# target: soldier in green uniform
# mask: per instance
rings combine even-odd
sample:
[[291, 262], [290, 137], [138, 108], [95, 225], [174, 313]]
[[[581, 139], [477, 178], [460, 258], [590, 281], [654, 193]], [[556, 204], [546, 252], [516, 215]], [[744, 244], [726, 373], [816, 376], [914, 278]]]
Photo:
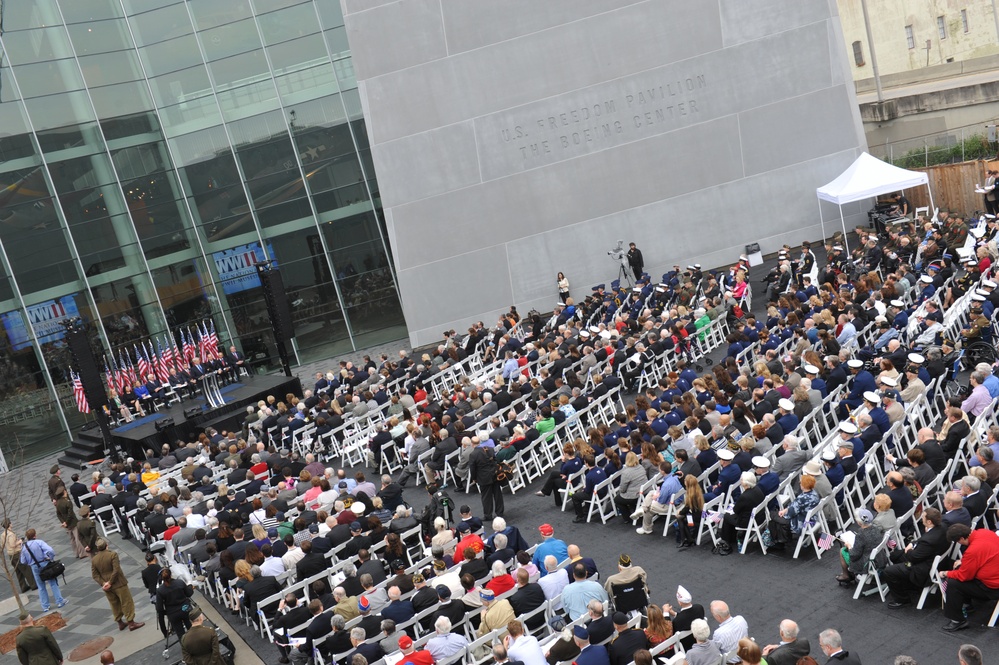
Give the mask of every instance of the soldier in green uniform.
[[90, 509], [89, 505], [84, 504], [79, 511], [80, 518], [76, 526], [77, 536], [81, 544], [87, 552], [92, 557], [96, 552], [97, 529], [95, 523], [90, 518]]
[[16, 636], [16, 650], [18, 659], [21, 665], [61, 665], [63, 661], [63, 655], [51, 631], [46, 627], [34, 625], [33, 617], [25, 612], [20, 619], [21, 632]]
[[192, 608], [189, 617], [192, 627], [186, 632], [181, 640], [181, 647], [183, 660], [186, 665], [225, 665], [221, 656], [218, 636], [214, 630], [204, 625], [204, 616], [200, 608]]
[[87, 553], [80, 541], [76, 528], [78, 521], [73, 504], [69, 497], [67, 489], [63, 486], [56, 491], [56, 501], [55, 505], [58, 518], [61, 524], [68, 533], [77, 558], [83, 558], [87, 556]]

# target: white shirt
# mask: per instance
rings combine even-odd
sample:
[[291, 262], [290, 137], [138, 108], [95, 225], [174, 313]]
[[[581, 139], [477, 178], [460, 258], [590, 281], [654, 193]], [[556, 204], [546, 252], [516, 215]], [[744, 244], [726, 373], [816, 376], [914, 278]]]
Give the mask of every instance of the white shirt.
[[[715, 630], [712, 636], [712, 640], [719, 648], [723, 655], [736, 651], [738, 647], [738, 640], [748, 637], [748, 625], [745, 619], [741, 616], [734, 616], [719, 625]], [[729, 663], [738, 663], [741, 659], [734, 655], [732, 659], [728, 660]]]
[[276, 577], [285, 572], [286, 569], [282, 560], [283, 559], [271, 556], [266, 558], [260, 565], [261, 575]]
[[289, 550], [286, 554], [281, 557], [282, 562], [286, 570], [290, 570], [296, 567], [297, 563], [306, 555], [299, 546]]
[[[547, 600], [551, 600], [560, 595], [569, 582], [566, 570], [563, 568], [542, 577], [537, 581], [543, 590]], [[562, 603], [560, 599], [553, 609], [558, 610], [562, 609]]]
[[521, 661], [526, 665], [547, 665], [547, 661], [537, 639], [529, 635], [522, 635], [515, 640], [511, 639], [508, 649], [508, 655], [510, 660]]
[[188, 528], [197, 529], [205, 527], [206, 521], [204, 516], [196, 513], [192, 513], [185, 516], [187, 521]]

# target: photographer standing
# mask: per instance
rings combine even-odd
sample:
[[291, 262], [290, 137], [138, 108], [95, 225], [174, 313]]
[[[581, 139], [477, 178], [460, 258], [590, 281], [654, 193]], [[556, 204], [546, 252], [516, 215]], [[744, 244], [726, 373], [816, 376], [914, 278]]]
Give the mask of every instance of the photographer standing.
[[640, 279], [644, 268], [644, 259], [641, 250], [637, 248], [636, 243], [630, 242], [627, 254], [628, 263], [631, 268], [636, 280]]

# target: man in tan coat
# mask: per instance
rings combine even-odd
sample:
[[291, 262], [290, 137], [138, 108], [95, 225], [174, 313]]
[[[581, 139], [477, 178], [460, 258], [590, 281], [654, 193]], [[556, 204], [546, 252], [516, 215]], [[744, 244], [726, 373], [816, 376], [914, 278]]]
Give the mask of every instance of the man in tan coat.
[[481, 637], [498, 628], [505, 628], [508, 623], [516, 618], [515, 612], [507, 599], [496, 600], [494, 592], [486, 588], [482, 588], [479, 593], [482, 601], [481, 620], [477, 635]]
[[120, 631], [128, 628], [131, 632], [144, 626], [143, 622], [135, 622], [135, 609], [133, 600], [129, 589], [127, 580], [121, 569], [118, 554], [109, 550], [107, 541], [99, 537], [96, 541], [96, 552], [92, 558], [92, 577], [101, 587], [104, 591]]

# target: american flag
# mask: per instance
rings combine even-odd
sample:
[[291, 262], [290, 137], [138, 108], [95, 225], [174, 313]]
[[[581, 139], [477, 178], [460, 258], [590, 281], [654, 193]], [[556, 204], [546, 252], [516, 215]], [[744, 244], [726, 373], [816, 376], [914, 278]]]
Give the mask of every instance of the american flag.
[[140, 382], [144, 382], [146, 377], [152, 370], [150, 363], [143, 353], [141, 353], [136, 345], [132, 345], [135, 351], [136, 365], [140, 377]]
[[201, 323], [196, 325], [196, 329], [198, 334], [198, 354], [202, 361], [209, 361], [212, 357], [209, 345], [209, 341], [207, 328], [202, 321]]
[[219, 351], [219, 341], [213, 321], [212, 320], [209, 335], [209, 343], [212, 354], [216, 360], [221, 359], [222, 355]]
[[835, 538], [830, 534], [822, 534], [817, 543], [820, 549], [824, 550], [828, 550], [832, 548], [835, 543]]
[[174, 358], [174, 353], [172, 341], [168, 336], [165, 346], [160, 347], [161, 349], [161, 357], [167, 373], [167, 377], [164, 381], [168, 380], [170, 370], [175, 369]]
[[183, 348], [183, 355], [187, 364], [190, 364], [193, 358], [198, 355], [195, 345], [193, 336], [190, 331], [188, 328], [186, 337], [183, 330], [180, 331]]
[[[168, 382], [169, 378], [169, 370], [162, 347], [158, 339], [156, 342], [157, 351], [156, 358], [156, 373], [158, 380], [162, 383]], [[151, 347], [153, 343], [151, 339], [150, 343]]]
[[85, 414], [89, 414], [90, 410], [79, 375], [71, 371], [72, 384], [73, 388], [73, 393], [78, 410], [79, 411]]
[[119, 364], [120, 368], [118, 372], [119, 392], [125, 392], [133, 386], [136, 378], [134, 369], [130, 363], [130, 359], [127, 353], [120, 349], [119, 354]]
[[[105, 371], [104, 369], [108, 389], [116, 392], [118, 391], [117, 370], [118, 369], [112, 370], [109, 365], [107, 356], [104, 357]], [[112, 352], [111, 361], [111, 365], [114, 366], [114, 357]], [[71, 371], [71, 379], [72, 377], [72, 369]]]

